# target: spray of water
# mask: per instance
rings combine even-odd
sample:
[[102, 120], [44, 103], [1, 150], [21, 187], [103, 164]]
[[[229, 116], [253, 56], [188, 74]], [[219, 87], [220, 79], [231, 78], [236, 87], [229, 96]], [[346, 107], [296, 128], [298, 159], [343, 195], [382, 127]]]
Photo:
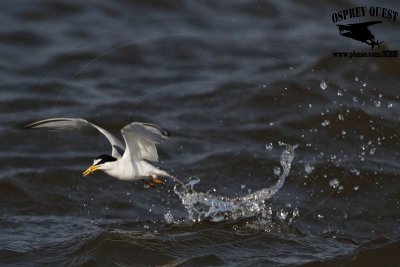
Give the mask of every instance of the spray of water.
[[[209, 220], [217, 222], [227, 220], [233, 220], [261, 215], [263, 217], [272, 217], [272, 212], [271, 207], [266, 207], [265, 202], [278, 192], [285, 182], [285, 178], [289, 175], [292, 161], [294, 157], [294, 150], [298, 147], [285, 144], [281, 144], [285, 147], [280, 158], [280, 162], [282, 169], [281, 175], [276, 183], [270, 187], [264, 188], [244, 196], [231, 198], [224, 196], [215, 195], [209, 192], [196, 192], [193, 187], [201, 181], [198, 179], [193, 179], [184, 184], [175, 186], [174, 190], [176, 194], [181, 200], [183, 205], [187, 211], [190, 220], [195, 221]], [[293, 218], [297, 214], [297, 210], [293, 214]], [[284, 219], [288, 216], [284, 211], [286, 215]]]

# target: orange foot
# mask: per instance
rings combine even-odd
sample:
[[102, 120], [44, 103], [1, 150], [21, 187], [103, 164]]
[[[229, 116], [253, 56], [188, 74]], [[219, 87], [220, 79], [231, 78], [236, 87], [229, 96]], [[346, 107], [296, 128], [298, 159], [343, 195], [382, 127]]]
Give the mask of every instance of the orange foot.
[[154, 187], [158, 184], [163, 184], [164, 182], [164, 181], [158, 178], [154, 175], [150, 175], [149, 177], [150, 181], [149, 181], [142, 179], [142, 180], [146, 187], [151, 188], [156, 188]]
[[163, 184], [164, 182], [164, 181], [158, 178], [156, 178], [158, 177], [154, 175], [150, 175], [149, 177], [152, 183], [155, 184]]
[[145, 187], [150, 188], [155, 188], [155, 186], [156, 184], [151, 181], [147, 181], [143, 179], [142, 178], [143, 184], [144, 182]]

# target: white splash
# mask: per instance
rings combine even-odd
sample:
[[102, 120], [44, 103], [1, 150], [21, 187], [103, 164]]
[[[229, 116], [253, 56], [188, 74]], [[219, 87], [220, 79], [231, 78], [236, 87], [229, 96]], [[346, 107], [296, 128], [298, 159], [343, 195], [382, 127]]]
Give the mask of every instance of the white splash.
[[327, 84], [325, 80], [322, 80], [320, 84], [320, 88], [323, 90], [327, 89], [328, 85], [327, 87]]
[[245, 196], [231, 198], [224, 196], [214, 195], [208, 192], [197, 192], [193, 189], [195, 185], [199, 183], [200, 179], [189, 180], [184, 186], [180, 185], [175, 186], [174, 191], [181, 200], [183, 205], [187, 211], [190, 220], [195, 221], [209, 220], [218, 222], [219, 221], [252, 217], [258, 215], [263, 214], [268, 207], [266, 207], [265, 202], [278, 192], [285, 182], [285, 178], [289, 175], [292, 161], [294, 157], [294, 151], [297, 147], [297, 145], [293, 146], [286, 144], [281, 144], [285, 146], [280, 158], [280, 163], [282, 167], [282, 171], [276, 184], [266, 188], [261, 189]]
[[337, 178], [333, 178], [335, 179], [331, 179], [329, 182], [329, 185], [334, 188], [338, 188], [340, 183], [338, 179]]
[[312, 166], [308, 163], [307, 162], [304, 166], [305, 172], [308, 174], [312, 173], [314, 171], [315, 167]]
[[268, 143], [265, 145], [265, 148], [267, 151], [271, 151], [273, 148], [273, 144], [272, 143]]

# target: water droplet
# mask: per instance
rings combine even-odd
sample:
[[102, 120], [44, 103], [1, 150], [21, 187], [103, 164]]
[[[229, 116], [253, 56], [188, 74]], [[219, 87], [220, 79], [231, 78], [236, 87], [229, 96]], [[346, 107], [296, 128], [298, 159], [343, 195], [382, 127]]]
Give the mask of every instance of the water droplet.
[[343, 92], [339, 90], [337, 92], [338, 97], [339, 96], [343, 96]]
[[298, 217], [299, 216], [299, 212], [297, 208], [295, 208], [292, 213], [292, 218]]
[[353, 167], [350, 171], [351, 173], [355, 173], [357, 176], [360, 175], [360, 171], [358, 169], [354, 168]]
[[353, 102], [358, 102], [358, 98], [357, 97], [353, 97]]
[[379, 100], [375, 100], [374, 103], [375, 106], [379, 108], [380, 106], [381, 108], [381, 102]]
[[365, 82], [361, 85], [364, 87], [368, 86], [367, 85], [367, 83]]
[[354, 79], [357, 83], [359, 81], [359, 77], [357, 76], [356, 75]]
[[338, 119], [342, 121], [344, 120], [344, 116], [342, 114], [338, 114]]
[[173, 212], [169, 211], [168, 212], [164, 214], [164, 216], [166, 223], [170, 224], [174, 222], [174, 218], [172, 213]]
[[323, 219], [325, 217], [323, 215], [319, 214], [317, 216], [318, 219]]
[[307, 163], [304, 165], [305, 172], [308, 174], [309, 174], [316, 168], [314, 167], [309, 165], [311, 164]]
[[279, 176], [281, 173], [281, 169], [277, 166], [273, 168], [275, 169], [272, 171], [274, 171], [274, 175]]
[[268, 143], [265, 145], [265, 148], [267, 151], [271, 151], [273, 148], [273, 144], [272, 143]]
[[288, 214], [289, 213], [283, 210], [282, 210], [278, 212], [277, 215], [279, 219], [284, 220], [285, 220]]
[[370, 149], [370, 154], [373, 155], [375, 154], [376, 148], [375, 147]]
[[320, 84], [320, 88], [323, 90], [325, 90], [327, 88], [327, 84], [325, 80], [322, 80]]
[[330, 121], [328, 120], [324, 120], [321, 124], [321, 126], [325, 127], [330, 125]]
[[241, 187], [242, 190], [246, 188], [246, 185], [244, 184], [242, 184]]
[[359, 188], [359, 186], [354, 186], [353, 188], [356, 192]]
[[334, 188], [338, 188], [339, 184], [339, 180], [335, 178], [329, 181], [329, 185]]
[[390, 108], [394, 107], [393, 106], [393, 104], [392, 103], [388, 103], [387, 107]]

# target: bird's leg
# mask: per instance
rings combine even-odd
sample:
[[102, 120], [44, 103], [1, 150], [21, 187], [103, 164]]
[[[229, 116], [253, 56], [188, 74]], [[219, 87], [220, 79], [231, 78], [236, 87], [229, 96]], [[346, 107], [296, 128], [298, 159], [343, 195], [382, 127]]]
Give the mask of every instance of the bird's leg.
[[161, 184], [165, 182], [160, 179], [156, 177], [158, 176], [151, 174], [149, 177], [152, 183], [153, 182], [155, 184]]

